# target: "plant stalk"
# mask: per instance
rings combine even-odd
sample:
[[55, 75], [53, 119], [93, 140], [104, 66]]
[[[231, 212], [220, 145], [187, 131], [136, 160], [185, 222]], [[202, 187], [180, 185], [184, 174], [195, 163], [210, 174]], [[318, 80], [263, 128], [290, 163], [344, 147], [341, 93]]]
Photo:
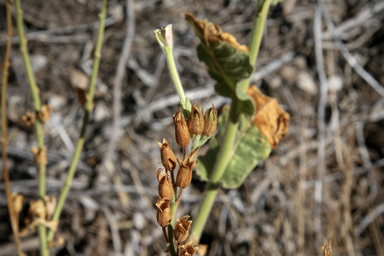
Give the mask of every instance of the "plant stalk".
[[[194, 243], [198, 244], [200, 238], [204, 227], [208, 218], [217, 194], [217, 190], [220, 185], [220, 181], [231, 158], [232, 154], [232, 150], [235, 139], [238, 126], [237, 100], [236, 96], [233, 96], [225, 135], [223, 144], [221, 146], [218, 157], [216, 160], [215, 166], [211, 177], [206, 189], [203, 200], [200, 206], [198, 214], [194, 221], [191, 231], [191, 238]], [[258, 55], [266, 19], [271, 2], [271, 0], [265, 0], [260, 2], [256, 13], [256, 17], [252, 33], [252, 37], [250, 47], [250, 62], [254, 65]], [[238, 86], [246, 93], [250, 81], [250, 78], [242, 81]]]
[[[101, 12], [99, 16], [100, 18], [100, 23], [94, 56], [93, 69], [90, 82], [88, 94], [88, 98], [85, 107], [85, 113], [83, 118], [83, 122], [79, 137], [75, 151], [68, 173], [66, 180], [61, 193], [55, 210], [51, 221], [58, 221], [67, 196], [70, 189], [71, 185], [80, 156], [82, 150], [84, 145], [84, 139], [87, 125], [88, 125], [90, 113], [92, 112], [93, 106], [93, 101], [96, 82], [98, 74], [99, 67], [101, 56], [101, 50], [104, 33], [105, 26], [105, 22], [107, 7], [108, 0], [103, 0], [103, 7]], [[52, 241], [54, 236], [54, 231], [50, 230], [48, 234], [48, 242]]]
[[[23, 21], [21, 5], [20, 0], [15, 0], [16, 14], [16, 20], [18, 32], [20, 40], [20, 50], [22, 54], [24, 63], [26, 70], [27, 76], [30, 86], [34, 104], [34, 110], [37, 115], [40, 110], [41, 104], [39, 93], [39, 90], [36, 84], [34, 76], [30, 62], [29, 55], [27, 48], [27, 39], [26, 41], [23, 25]], [[45, 185], [46, 167], [46, 163], [39, 163], [39, 197], [41, 200], [45, 200], [46, 187]], [[44, 256], [48, 256], [48, 251], [46, 235], [46, 229], [43, 225], [39, 225], [38, 229], [40, 244], [40, 255]], [[38, 145], [40, 150], [44, 148], [44, 141], [43, 136], [42, 125], [41, 121], [37, 118], [35, 122], [35, 129]]]
[[230, 160], [232, 153], [232, 147], [234, 143], [238, 126], [238, 116], [236, 107], [237, 105], [237, 101], [236, 97], [233, 97], [226, 131], [224, 138], [224, 140], [219, 152], [212, 175], [206, 189], [202, 203], [201, 203], [197, 217], [195, 219], [191, 229], [191, 238], [197, 245], [201, 235], [204, 227], [207, 220], [217, 194], [217, 190], [220, 185], [220, 181]]
[[10, 1], [5, 1], [6, 9], [7, 31], [7, 35], [6, 48], [2, 72], [2, 82], [1, 105], [1, 113], [2, 133], [1, 138], [2, 150], [2, 154], [4, 174], [4, 179], [6, 194], [8, 209], [12, 228], [17, 250], [19, 256], [25, 255], [22, 250], [21, 243], [19, 235], [18, 224], [15, 214], [14, 209], [14, 205], [12, 200], [10, 183], [10, 179], [9, 172], [7, 164], [7, 127], [6, 104], [6, 100], [7, 86], [9, 74], [10, 61], [11, 43], [11, 39], [13, 32], [11, 8], [11, 4]]
[[170, 73], [176, 89], [179, 96], [183, 111], [185, 112], [186, 110], [190, 111], [190, 108], [188, 108], [185, 95], [180, 79], [175, 63], [173, 55], [173, 47], [168, 45], [165, 49], [166, 57]]
[[177, 213], [178, 202], [176, 202], [177, 194], [177, 189], [178, 187], [175, 183], [174, 188], [174, 195], [171, 202], [172, 206], [171, 205], [172, 217], [170, 224], [168, 226], [168, 235], [169, 249], [171, 256], [177, 256], [176, 252], [176, 248], [174, 242], [174, 234], [176, 211]]
[[[254, 26], [252, 32], [252, 36], [250, 44], [250, 53], [249, 55], [251, 64], [255, 65], [258, 55], [262, 39], [263, 33], [268, 12], [271, 4], [271, 0], [261, 0], [258, 5]], [[240, 86], [242, 90], [246, 92], [250, 82], [250, 76], [249, 78], [242, 81], [239, 86]]]

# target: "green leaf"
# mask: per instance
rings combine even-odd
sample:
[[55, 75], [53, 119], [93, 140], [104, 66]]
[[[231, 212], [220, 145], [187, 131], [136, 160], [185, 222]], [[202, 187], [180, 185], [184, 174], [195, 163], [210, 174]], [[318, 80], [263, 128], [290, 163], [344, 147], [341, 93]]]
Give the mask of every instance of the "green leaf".
[[[209, 75], [216, 81], [215, 89], [221, 96], [230, 97], [236, 96], [238, 100], [238, 105], [239, 113], [243, 113], [251, 117], [254, 113], [255, 107], [253, 101], [246, 93], [239, 89], [239, 82], [250, 77], [254, 70], [253, 66], [250, 62], [249, 53], [247, 47], [239, 45], [234, 37], [227, 33], [223, 33], [219, 27], [205, 20], [203, 21], [197, 20], [192, 14], [186, 14], [186, 18], [193, 26], [198, 37], [200, 38], [201, 42], [197, 48], [197, 51], [199, 60], [205, 63], [207, 67]], [[210, 31], [215, 29], [215, 32]]]
[[[234, 146], [232, 152], [232, 156], [230, 161], [221, 180], [223, 187], [229, 189], [237, 188], [242, 185], [245, 179], [256, 166], [259, 160], [267, 159], [271, 151], [271, 147], [270, 144], [266, 138], [256, 126], [250, 122], [248, 118], [242, 115], [239, 120], [239, 125], [235, 140]], [[225, 130], [225, 124], [227, 121], [229, 114], [229, 107], [228, 105], [219, 118], [218, 132], [216, 136], [212, 137], [210, 141], [210, 149], [205, 156], [199, 157], [199, 161], [196, 167], [196, 172], [203, 181], [208, 181], [212, 173], [219, 149], [219, 141], [223, 141]]]

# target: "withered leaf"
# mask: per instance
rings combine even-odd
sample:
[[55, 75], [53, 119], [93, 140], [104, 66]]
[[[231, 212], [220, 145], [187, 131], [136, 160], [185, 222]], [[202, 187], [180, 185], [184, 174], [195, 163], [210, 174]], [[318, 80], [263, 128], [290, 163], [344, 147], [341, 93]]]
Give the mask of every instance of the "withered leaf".
[[210, 22], [206, 19], [202, 20], [197, 20], [195, 16], [189, 13], [185, 14], [185, 16], [187, 21], [191, 23], [194, 27], [195, 31], [199, 38], [206, 41], [206, 42], [215, 44], [221, 41], [226, 41], [240, 51], [249, 52], [249, 50], [247, 46], [239, 44], [234, 36], [229, 33], [223, 32], [220, 26]]
[[279, 140], [284, 138], [288, 132], [289, 128], [290, 117], [288, 113], [281, 109], [276, 99], [267, 96], [261, 93], [261, 91], [255, 86], [250, 86], [247, 93], [253, 98], [256, 107], [256, 111], [255, 115], [253, 119], [253, 123], [258, 127], [266, 138], [267, 138], [273, 149], [277, 147]]

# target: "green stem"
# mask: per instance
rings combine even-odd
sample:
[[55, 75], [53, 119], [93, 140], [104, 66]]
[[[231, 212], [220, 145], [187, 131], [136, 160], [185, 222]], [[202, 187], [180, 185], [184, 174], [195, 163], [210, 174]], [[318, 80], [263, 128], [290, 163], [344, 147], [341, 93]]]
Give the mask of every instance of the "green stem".
[[[101, 50], [104, 32], [105, 22], [107, 7], [108, 0], [103, 0], [103, 6], [102, 11], [100, 15], [100, 24], [95, 50], [93, 66], [93, 69], [89, 86], [88, 97], [85, 108], [85, 113], [83, 118], [83, 122], [79, 137], [75, 151], [68, 173], [66, 180], [61, 193], [54, 213], [51, 221], [58, 221], [65, 201], [67, 196], [70, 189], [80, 155], [83, 148], [84, 143], [84, 139], [87, 125], [89, 121], [89, 116], [92, 111], [93, 106], [93, 102], [95, 87], [97, 78], [101, 55]], [[48, 241], [53, 241], [54, 233], [51, 229], [48, 234]]]
[[191, 235], [192, 240], [197, 244], [201, 236], [202, 232], [211, 210], [217, 193], [217, 189], [218, 189], [220, 185], [220, 181], [225, 171], [226, 167], [230, 160], [232, 153], [232, 147], [234, 143], [238, 126], [238, 116], [236, 107], [237, 105], [237, 101], [236, 97], [233, 97], [226, 132], [224, 137], [224, 141], [222, 145], [211, 177], [209, 182], [202, 202], [197, 216], [192, 226]]
[[[220, 185], [220, 181], [230, 160], [238, 126], [237, 101], [236, 97], [232, 97], [232, 100], [230, 114], [227, 125], [224, 141], [220, 149], [218, 157], [216, 160], [215, 166], [198, 213], [191, 230], [191, 238], [197, 245], [200, 238], [204, 227], [216, 197], [217, 191]], [[252, 37], [250, 47], [250, 62], [254, 64], [257, 58], [260, 46], [266, 19], [271, 2], [271, 0], [260, 1], [257, 9], [255, 22], [252, 33]], [[251, 78], [249, 78], [241, 82], [240, 87], [246, 93]]]
[[164, 48], [165, 50], [168, 65], [173, 82], [180, 98], [180, 101], [184, 112], [189, 111], [190, 113], [190, 108], [187, 103], [186, 98], [180, 79], [179, 75], [177, 71], [173, 55], [173, 48], [172, 46], [168, 46]]
[[[249, 54], [251, 64], [255, 65], [258, 55], [265, 25], [266, 20], [270, 5], [271, 5], [271, 0], [265, 0], [259, 2], [254, 25], [252, 32], [252, 36], [250, 46], [250, 56]], [[242, 81], [240, 85], [241, 89], [246, 92], [250, 82], [250, 77], [247, 79]]]
[[[16, 20], [18, 32], [20, 40], [20, 50], [22, 54], [24, 63], [26, 69], [27, 77], [29, 82], [34, 104], [34, 110], [37, 115], [40, 110], [41, 104], [39, 93], [39, 90], [36, 83], [30, 62], [29, 55], [27, 48], [27, 42], [24, 31], [23, 22], [22, 12], [20, 0], [15, 0], [16, 14]], [[41, 200], [44, 200], [46, 192], [45, 182], [46, 176], [46, 163], [39, 163], [39, 196]], [[46, 228], [40, 225], [38, 229], [40, 242], [40, 255], [44, 256], [48, 255], [48, 251], [46, 235]], [[35, 130], [39, 149], [42, 150], [44, 147], [44, 143], [42, 127], [41, 121], [38, 119], [36, 119], [35, 124]]]
[[176, 251], [176, 249], [174, 241], [174, 230], [175, 220], [178, 204], [179, 203], [176, 203], [177, 194], [177, 190], [178, 186], [176, 185], [174, 185], [174, 194], [173, 198], [171, 202], [172, 206], [171, 205], [172, 217], [170, 224], [168, 226], [168, 238], [170, 245], [169, 243], [169, 248], [171, 256], [177, 256]]

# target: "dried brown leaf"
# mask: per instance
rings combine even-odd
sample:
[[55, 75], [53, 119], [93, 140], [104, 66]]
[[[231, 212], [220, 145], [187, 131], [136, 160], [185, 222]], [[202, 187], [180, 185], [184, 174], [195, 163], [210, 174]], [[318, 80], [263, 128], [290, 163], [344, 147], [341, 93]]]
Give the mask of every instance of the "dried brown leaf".
[[249, 52], [249, 50], [247, 46], [239, 44], [234, 36], [229, 33], [223, 32], [220, 26], [217, 25], [210, 22], [206, 19], [202, 20], [197, 20], [195, 16], [189, 13], [185, 14], [187, 20], [194, 23], [194, 26], [196, 30], [197, 34], [203, 36], [206, 42], [215, 44], [221, 41], [226, 41], [236, 48], [241, 51], [248, 52]]
[[276, 99], [267, 96], [261, 93], [261, 91], [255, 86], [250, 86], [247, 93], [252, 97], [255, 103], [256, 109], [256, 113], [252, 122], [260, 129], [264, 136], [266, 136], [272, 147], [272, 148], [276, 148], [278, 144], [279, 140], [284, 138], [288, 132], [289, 127], [290, 117], [288, 113], [281, 109]]

